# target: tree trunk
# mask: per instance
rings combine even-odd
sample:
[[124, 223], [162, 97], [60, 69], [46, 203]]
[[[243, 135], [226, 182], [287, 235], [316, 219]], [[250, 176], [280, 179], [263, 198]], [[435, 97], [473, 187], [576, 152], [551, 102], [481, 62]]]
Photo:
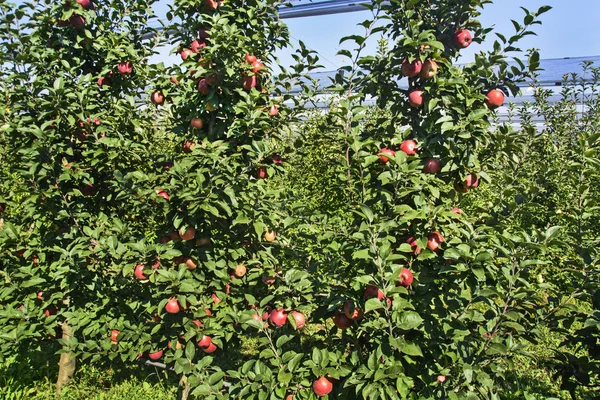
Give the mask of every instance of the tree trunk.
[[[74, 355], [71, 352], [61, 353], [59, 364], [59, 369], [58, 378], [56, 384], [57, 392], [60, 393], [63, 386], [69, 383], [73, 376], [75, 371], [76, 365], [76, 360]], [[73, 334], [72, 329], [68, 325], [66, 321], [61, 324], [62, 334], [62, 339], [66, 341], [71, 339]]]

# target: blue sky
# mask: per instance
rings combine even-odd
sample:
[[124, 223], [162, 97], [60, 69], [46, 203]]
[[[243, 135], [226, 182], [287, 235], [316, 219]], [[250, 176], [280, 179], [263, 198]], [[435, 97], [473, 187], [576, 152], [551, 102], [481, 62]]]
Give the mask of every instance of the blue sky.
[[[600, 0], [495, 0], [493, 4], [486, 6], [480, 19], [484, 26], [494, 26], [497, 31], [508, 35], [514, 32], [510, 19], [521, 22], [524, 15], [520, 5], [533, 11], [543, 5], [549, 5], [554, 8], [542, 16], [542, 25], [535, 28], [539, 36], [531, 36], [520, 42], [523, 49], [534, 47], [540, 49], [542, 58], [556, 58], [600, 55]], [[286, 19], [292, 38], [292, 46], [300, 39], [309, 47], [317, 51], [326, 70], [334, 70], [347, 62], [344, 57], [335, 55], [339, 49], [339, 39], [346, 35], [362, 33], [362, 28], [356, 24], [370, 17], [370, 12], [354, 12], [326, 16]], [[483, 45], [474, 44], [461, 52], [463, 54], [461, 62], [467, 62], [473, 59], [474, 54], [482, 50], [488, 50], [491, 46], [491, 41]], [[290, 56], [292, 50], [283, 50], [277, 54], [282, 64], [287, 66], [294, 61]], [[167, 50], [154, 59], [168, 63], [179, 62], [179, 57], [169, 56]], [[164, 13], [172, 0], [162, 0], [154, 7], [159, 15]], [[375, 52], [375, 38], [368, 48], [370, 52]], [[311, 0], [294, 0], [294, 3], [307, 4]]]

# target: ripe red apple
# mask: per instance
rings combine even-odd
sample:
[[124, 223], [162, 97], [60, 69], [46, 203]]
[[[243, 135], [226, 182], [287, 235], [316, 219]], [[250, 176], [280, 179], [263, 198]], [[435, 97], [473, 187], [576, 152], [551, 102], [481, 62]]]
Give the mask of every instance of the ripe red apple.
[[170, 78], [171, 82], [175, 84], [175, 85], [179, 85], [180, 83], [175, 76], [171, 76]]
[[98, 77], [97, 83], [99, 87], [107, 86], [111, 86], [112, 84], [113, 71], [109, 71], [106, 75], [99, 78]]
[[467, 188], [474, 188], [478, 186], [479, 182], [479, 180], [476, 174], [472, 173], [468, 174], [463, 182], [463, 186]]
[[254, 73], [258, 73], [263, 69], [264, 65], [263, 63], [257, 60], [253, 62], [252, 63], [252, 70]]
[[263, 274], [261, 278], [262, 282], [268, 285], [271, 285], [275, 283], [275, 278], [274, 276], [270, 276], [267, 274]]
[[416, 155], [416, 151], [417, 143], [413, 140], [408, 139], [410, 140], [405, 140], [401, 143], [400, 150], [402, 151], [408, 155]]
[[438, 66], [435, 60], [426, 60], [424, 63], [419, 75], [422, 79], [431, 79], [437, 74], [438, 70]]
[[203, 348], [205, 348], [211, 345], [212, 343], [212, 339], [210, 336], [204, 335], [203, 336], [199, 342], [198, 340], [198, 347]]
[[438, 159], [434, 158], [429, 158], [425, 160], [425, 166], [423, 170], [424, 173], [434, 174], [439, 172], [441, 167], [440, 162]]
[[117, 330], [115, 329], [111, 331], [111, 335], [110, 338], [113, 343], [118, 343], [118, 335], [121, 333]]
[[424, 101], [424, 92], [421, 90], [412, 90], [408, 95], [408, 97], [409, 103], [412, 107], [417, 108], [422, 106]]
[[179, 299], [173, 298], [166, 303], [165, 310], [169, 313], [173, 314], [177, 314], [180, 310], [180, 306], [178, 300]]
[[186, 48], [180, 52], [180, 56], [183, 61], [185, 61], [190, 55], [194, 53], [192, 50]]
[[271, 158], [273, 163], [282, 165], [283, 164], [283, 160], [280, 155], [276, 154], [273, 154]]
[[58, 311], [58, 307], [55, 305], [50, 305], [44, 310], [44, 314], [48, 317], [56, 315]]
[[192, 225], [188, 226], [184, 229], [180, 229], [179, 232], [180, 238], [183, 240], [191, 240], [194, 238], [195, 234], [195, 229]]
[[332, 318], [333, 321], [335, 326], [341, 329], [346, 329], [350, 327], [351, 325], [351, 320], [344, 315], [343, 313], [339, 313], [335, 315]]
[[131, 62], [127, 61], [128, 62], [123, 62], [119, 63], [118, 67], [117, 67], [120, 74], [123, 75], [129, 75], [131, 74], [133, 70], [133, 66]]
[[197, 266], [197, 262], [192, 258], [191, 257], [187, 257], [182, 261], [185, 263], [188, 270], [195, 270]]
[[200, 79], [197, 85], [198, 92], [203, 95], [208, 95], [210, 92], [210, 87], [206, 79], [205, 78], [201, 78], [203, 79]]
[[436, 379], [438, 383], [444, 383], [446, 379], [446, 376], [442, 375], [438, 375]]
[[278, 115], [278, 107], [276, 105], [272, 105], [270, 108], [269, 112], [269, 116], [272, 117], [274, 117]]
[[356, 320], [362, 318], [363, 314], [362, 310], [361, 310], [357, 307], [356, 307], [352, 301], [346, 301], [344, 305], [344, 313], [346, 317], [352, 320]]
[[322, 376], [313, 382], [313, 389], [316, 395], [319, 396], [325, 396], [331, 392], [333, 388], [333, 386], [331, 382], [326, 377]]
[[456, 207], [452, 207], [451, 211], [455, 213], [460, 215], [461, 213], [462, 215], [462, 211], [461, 209]]
[[91, 184], [87, 184], [80, 187], [80, 190], [84, 196], [89, 196], [87, 197], [94, 195], [95, 191], [95, 189], [93, 185]]
[[444, 239], [442, 235], [438, 232], [433, 232], [428, 235], [427, 249], [428, 248], [433, 251], [437, 251], [439, 248], [440, 244], [444, 242]]
[[210, 35], [208, 30], [204, 28], [200, 28], [198, 32], [198, 35], [200, 39], [207, 39], [211, 36]]
[[164, 198], [165, 200], [169, 200], [170, 198], [169, 194], [166, 191], [162, 190], [157, 190], [156, 192], [158, 196]]
[[422, 62], [418, 59], [413, 60], [415, 61], [410, 62], [406, 59], [405, 59], [402, 64], [401, 69], [402, 74], [407, 77], [413, 77], [418, 76], [422, 68]]
[[391, 149], [387, 148], [383, 148], [379, 151], [378, 155], [379, 157], [379, 161], [383, 163], [387, 163], [389, 160], [388, 156], [389, 157], [393, 157], [395, 154], [395, 152]]
[[73, 14], [68, 20], [71, 25], [77, 30], [80, 31], [84, 29], [85, 21], [83, 17], [79, 15]]
[[420, 254], [420, 253], [422, 249], [417, 245], [417, 241], [416, 238], [412, 237], [410, 237], [407, 239], [407, 243], [413, 248], [413, 254], [416, 255]]
[[380, 300], [384, 299], [385, 297], [384, 293], [378, 288], [377, 287], [372, 285], [369, 285], [365, 288], [364, 295], [365, 300], [368, 299], [375, 297]]
[[161, 358], [163, 354], [163, 350], [160, 350], [155, 352], [149, 353], [149, 358], [154, 361], [155, 361]]
[[253, 55], [249, 54], [246, 54], [245, 56], [245, 60], [248, 64], [252, 64], [257, 61], [257, 57]]
[[192, 52], [194, 53], [198, 53], [200, 50], [201, 49], [206, 47], [206, 42], [203, 40], [198, 40], [196, 39], [191, 42], [189, 47]]
[[264, 167], [259, 167], [257, 173], [259, 179], [264, 179], [268, 178], [268, 173], [266, 168]]
[[455, 47], [459, 49], [466, 48], [470, 45], [472, 41], [472, 37], [470, 32], [468, 30], [462, 29], [457, 31], [456, 31], [453, 36], [453, 43]]
[[244, 276], [245, 275], [247, 271], [246, 267], [242, 264], [238, 264], [235, 269], [234, 274], [236, 277], [240, 278]]
[[222, 300], [214, 293], [213, 294], [212, 292], [211, 297], [213, 301], [213, 303], [217, 304], [221, 303]]
[[402, 269], [399, 276], [399, 280], [396, 285], [399, 286], [403, 286], [407, 288], [409, 288], [413, 281], [413, 276], [412, 272], [408, 269], [406, 268], [402, 268]]
[[287, 314], [283, 308], [281, 308], [272, 311], [269, 317], [270, 322], [274, 325], [278, 327], [284, 326], [287, 320]]
[[187, 141], [182, 145], [182, 151], [185, 153], [190, 153], [196, 145], [196, 144], [189, 140], [185, 140]]
[[210, 354], [216, 351], [217, 349], [216, 345], [213, 343], [210, 344], [210, 345], [204, 348], [203, 349], [204, 352], [208, 354]]
[[486, 100], [486, 105], [492, 110], [497, 108], [503, 105], [505, 96], [503, 92], [498, 89], [493, 89], [488, 92]]
[[265, 308], [265, 310], [261, 317], [263, 321], [265, 321], [269, 318], [272, 311], [272, 307], [267, 305]]
[[151, 100], [154, 104], [159, 105], [164, 103], [165, 98], [162, 92], [157, 90], [158, 91], [154, 91], [151, 95]]
[[138, 264], [135, 266], [134, 273], [134, 274], [136, 278], [141, 280], [148, 279], [148, 275], [147, 277], [143, 272], [144, 268], [145, 268], [144, 264]]
[[84, 9], [88, 10], [93, 8], [93, 4], [91, 0], [76, 0], [77, 4], [81, 5]]
[[210, 10], [216, 10], [218, 6], [218, 4], [217, 0], [203, 0], [204, 7]]
[[43, 295], [43, 291], [39, 291], [39, 289], [36, 293], [36, 298], [39, 300], [43, 301], [44, 299]]
[[303, 328], [305, 325], [305, 317], [303, 313], [297, 311], [293, 311], [290, 313], [293, 318], [294, 318], [296, 324], [296, 328], [299, 329], [303, 329]]
[[243, 83], [242, 85], [245, 90], [250, 90], [255, 87], [257, 83], [257, 79], [256, 75], [248, 76], [250, 75], [244, 75], [243, 78]]
[[265, 241], [269, 242], [273, 242], [276, 238], [276, 231], [272, 230], [268, 230], [270, 231], [265, 232], [264, 237]]

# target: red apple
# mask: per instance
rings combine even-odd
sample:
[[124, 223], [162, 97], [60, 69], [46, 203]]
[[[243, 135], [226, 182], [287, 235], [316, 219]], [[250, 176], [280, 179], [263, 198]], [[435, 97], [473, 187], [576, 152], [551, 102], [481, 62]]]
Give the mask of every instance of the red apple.
[[400, 150], [402, 151], [408, 155], [416, 155], [416, 151], [417, 143], [413, 140], [408, 139], [410, 140], [405, 140], [401, 143]]
[[163, 354], [163, 350], [160, 350], [155, 352], [149, 353], [149, 358], [154, 361], [155, 361], [161, 358]]
[[283, 160], [280, 155], [274, 154], [271, 158], [273, 163], [282, 165], [283, 164]]
[[393, 157], [395, 154], [395, 152], [391, 149], [387, 148], [383, 148], [379, 151], [378, 155], [379, 157], [379, 161], [383, 163], [387, 163], [389, 160], [388, 156], [389, 157]]
[[478, 186], [479, 182], [477, 175], [471, 173], [469, 174], [468, 174], [463, 182], [463, 186], [467, 188], [474, 188]]
[[144, 264], [138, 264], [135, 266], [134, 273], [134, 274], [136, 278], [141, 280], [148, 279], [148, 275], [147, 277], [143, 272], [144, 268], [145, 268]]
[[441, 165], [439, 160], [435, 158], [429, 158], [425, 160], [425, 166], [423, 170], [424, 173], [433, 174], [437, 173], [440, 171]]
[[178, 301], [176, 298], [172, 298], [166, 303], [165, 310], [169, 313], [173, 314], [177, 314], [180, 310], [180, 306]]
[[427, 249], [428, 248], [433, 251], [437, 251], [439, 247], [440, 244], [444, 242], [444, 239], [442, 235], [438, 232], [433, 232], [428, 235]]
[[184, 263], [185, 263], [188, 270], [195, 270], [197, 266], [197, 262], [192, 258], [191, 257], [187, 257], [184, 259]]
[[210, 73], [206, 75], [205, 80], [206, 78], [206, 83], [210, 86], [214, 86], [218, 83], [219, 79], [219, 74], [216, 72], [210, 72]]
[[154, 91], [151, 95], [151, 100], [154, 104], [159, 105], [164, 103], [165, 98], [162, 92], [157, 90], [158, 91]]
[[407, 243], [413, 248], [413, 253], [416, 255], [420, 254], [422, 248], [420, 248], [417, 244], [416, 238], [412, 237], [410, 237], [407, 239]]
[[422, 68], [422, 62], [418, 59], [413, 60], [415, 61], [410, 62], [406, 59], [405, 59], [402, 64], [401, 69], [402, 74], [407, 77], [413, 77], [418, 76]]
[[192, 322], [199, 330], [202, 326], [202, 324], [200, 320], [192, 320]]
[[252, 64], [257, 61], [257, 57], [253, 55], [247, 54], [245, 56], [245, 60], [248, 64]]
[[204, 352], [208, 354], [210, 354], [216, 351], [217, 349], [216, 345], [213, 343], [210, 344], [210, 345], [204, 348], [203, 349]]
[[407, 288], [412, 284], [413, 280], [413, 276], [412, 272], [408, 269], [406, 268], [402, 268], [402, 269], [399, 276], [399, 280], [396, 285], [399, 286], [403, 286]]
[[97, 83], [99, 87], [107, 86], [111, 86], [112, 84], [113, 71], [109, 71], [106, 75], [99, 78], [98, 77]]
[[272, 230], [268, 230], [270, 231], [265, 232], [264, 237], [265, 241], [269, 242], [273, 242], [276, 238], [276, 231]]
[[58, 307], [55, 305], [50, 305], [44, 310], [44, 314], [48, 317], [56, 315], [58, 311]]
[[442, 375], [438, 375], [436, 379], [438, 383], [444, 383], [446, 379], [446, 376]]
[[365, 289], [364, 293], [364, 297], [365, 299], [369, 299], [375, 297], [380, 300], [384, 299], [385, 297], [384, 293], [378, 288], [377, 287], [372, 285], [368, 285]]
[[333, 388], [331, 381], [330, 381], [325, 377], [323, 376], [313, 382], [313, 389], [316, 395], [319, 396], [325, 396], [331, 392]]
[[422, 79], [431, 79], [437, 74], [438, 70], [438, 66], [435, 60], [426, 60], [424, 63], [419, 75]]
[[270, 322], [274, 325], [278, 327], [284, 326], [287, 320], [287, 314], [283, 308], [281, 308], [272, 311], [269, 317]]
[[164, 198], [165, 200], [169, 200], [170, 198], [169, 194], [166, 191], [162, 190], [157, 190], [156, 192], [158, 196]]
[[271, 306], [267, 306], [266, 305], [265, 310], [261, 317], [263, 321], [265, 321], [269, 318], [272, 311], [272, 307]]
[[298, 329], [302, 329], [305, 325], [305, 317], [303, 313], [297, 311], [293, 311], [290, 313], [293, 318], [294, 318], [296, 324], [296, 328]]
[[43, 291], [37, 291], [36, 294], [36, 298], [39, 300], [43, 301], [44, 299], [43, 295]]
[[486, 100], [486, 105], [492, 110], [497, 108], [503, 105], [505, 96], [503, 92], [498, 89], [493, 89], [488, 92]]
[[413, 91], [409, 92], [408, 97], [409, 103], [412, 107], [417, 108], [422, 106], [424, 101], [424, 92], [421, 90], [411, 90]]
[[244, 276], [245, 275], [247, 271], [246, 267], [242, 264], [238, 264], [235, 269], [234, 274], [236, 277], [240, 278]]
[[346, 317], [352, 320], [356, 320], [362, 318], [363, 314], [362, 310], [361, 310], [357, 307], [355, 307], [354, 303], [351, 301], [346, 301], [344, 305], [344, 313]]
[[271, 285], [275, 283], [275, 278], [274, 276], [270, 276], [267, 274], [263, 274], [261, 278], [262, 282], [268, 285]]
[[452, 207], [451, 211], [455, 213], [460, 215], [461, 213], [462, 215], [462, 211], [461, 209], [456, 207]]
[[200, 28], [198, 32], [198, 35], [200, 39], [208, 39], [210, 36], [209, 31], [204, 28]]
[[258, 73], [259, 72], [263, 69], [264, 65], [263, 63], [257, 60], [253, 62], [252, 63], [252, 70], [254, 73]]
[[170, 77], [171, 82], [175, 84], [175, 85], [179, 85], [180, 83], [175, 76], [171, 76], [171, 79]]
[[198, 340], [198, 347], [203, 348], [205, 348], [211, 345], [212, 343], [212, 339], [210, 336], [204, 335], [203, 336], [199, 342]]
[[470, 45], [472, 41], [472, 37], [470, 32], [468, 30], [462, 29], [457, 31], [456, 31], [453, 36], [453, 43], [455, 47], [459, 49], [466, 48]]
[[195, 40], [191, 42], [189, 47], [192, 52], [194, 53], [198, 53], [200, 50], [201, 49], [206, 47], [206, 42], [203, 40], [199, 40], [195, 39]]
[[222, 300], [214, 293], [212, 293], [211, 296], [212, 299], [214, 304], [218, 304], [221, 303]]
[[218, 6], [218, 2], [215, 0], [203, 0], [204, 7], [205, 7], [210, 10], [216, 10]]
[[120, 74], [123, 75], [129, 75], [132, 73], [133, 69], [132, 63], [128, 61], [127, 62], [123, 62], [119, 63], [118, 67], [117, 67]]
[[110, 338], [113, 343], [118, 343], [118, 335], [121, 333], [117, 330], [113, 330], [112, 329]]
[[278, 115], [278, 107], [276, 105], [272, 105], [270, 108], [269, 112], [269, 116], [272, 117], [274, 117]]
[[82, 16], [74, 14], [69, 18], [69, 22], [76, 30], [80, 31], [84, 29], [85, 21], [85, 20]]
[[268, 173], [265, 167], [259, 167], [257, 173], [259, 179], [264, 179], [268, 178]]
[[187, 141], [182, 145], [182, 151], [185, 153], [190, 153], [196, 145], [196, 144], [189, 140], [185, 140]]
[[201, 78], [203, 79], [200, 79], [197, 85], [197, 89], [200, 94], [204, 95], [208, 95], [210, 92], [210, 87], [208, 83], [205, 78]]
[[250, 90], [256, 86], [257, 82], [257, 80], [256, 75], [248, 76], [250, 75], [244, 75], [243, 79], [243, 83], [242, 85], [245, 90]]
[[335, 326], [341, 329], [346, 329], [350, 327], [351, 325], [351, 320], [346, 317], [347, 316], [342, 313], [338, 313], [332, 317], [333, 323], [334, 321]]
[[76, 0], [77, 4], [81, 5], [84, 9], [88, 10], [93, 8], [93, 5], [91, 0]]
[[180, 238], [183, 240], [191, 240], [194, 238], [195, 234], [195, 229], [192, 225], [188, 226], [184, 229], [180, 229], [179, 232]]

